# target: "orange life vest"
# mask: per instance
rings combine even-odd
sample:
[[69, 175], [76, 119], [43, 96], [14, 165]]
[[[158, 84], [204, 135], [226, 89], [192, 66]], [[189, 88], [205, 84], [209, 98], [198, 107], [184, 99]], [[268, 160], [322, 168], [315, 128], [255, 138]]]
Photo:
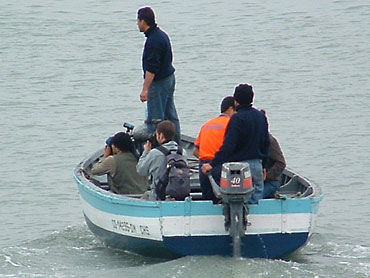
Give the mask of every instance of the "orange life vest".
[[195, 142], [195, 147], [199, 149], [199, 160], [211, 160], [214, 158], [215, 154], [220, 148], [223, 144], [225, 132], [230, 119], [230, 117], [224, 114], [222, 114], [218, 117], [210, 120], [203, 125], [199, 134]]

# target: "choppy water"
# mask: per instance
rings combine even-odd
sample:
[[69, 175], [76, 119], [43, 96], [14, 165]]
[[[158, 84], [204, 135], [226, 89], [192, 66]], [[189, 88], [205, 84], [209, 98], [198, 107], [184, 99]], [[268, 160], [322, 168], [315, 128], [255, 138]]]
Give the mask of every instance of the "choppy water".
[[[305, 277], [370, 277], [370, 159], [370, 49], [370, 5], [367, 0], [343, 1], [187, 1], [158, 1], [154, 4], [143, 1], [12, 1], [2, 0], [0, 4], [0, 149], [1, 156], [0, 239], [0, 277]], [[145, 5], [152, 5], [156, 11], [159, 25], [170, 34], [173, 45], [177, 80], [176, 101], [184, 133], [195, 136], [204, 121], [218, 114], [219, 103], [224, 96], [232, 94], [236, 84], [247, 82], [253, 84], [256, 92], [255, 106], [267, 109], [271, 129], [282, 145], [289, 166], [321, 185], [325, 194], [314, 235], [308, 245], [285, 260], [269, 260], [259, 259], [237, 260], [219, 257], [187, 257], [170, 261], [155, 260], [107, 248], [92, 236], [84, 223], [76, 186], [72, 178], [72, 169], [85, 156], [102, 146], [106, 137], [118, 131], [125, 119], [137, 124], [143, 119], [145, 105], [138, 102], [142, 83], [141, 55], [144, 38], [136, 27], [136, 10]]]

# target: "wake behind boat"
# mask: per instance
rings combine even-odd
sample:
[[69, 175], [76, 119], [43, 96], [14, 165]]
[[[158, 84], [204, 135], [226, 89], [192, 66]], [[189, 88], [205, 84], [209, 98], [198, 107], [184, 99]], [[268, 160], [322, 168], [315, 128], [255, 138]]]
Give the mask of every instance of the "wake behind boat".
[[[233, 236], [233, 227], [225, 227], [224, 205], [201, 199], [201, 194], [198, 175], [198, 159], [189, 155], [189, 162], [191, 169], [191, 189], [190, 196], [183, 201], [150, 201], [141, 199], [141, 194], [117, 194], [110, 192], [105, 178], [91, 178], [86, 175], [105, 150], [101, 149], [79, 163], [74, 172], [74, 177], [78, 185], [84, 216], [89, 229], [99, 238], [110, 247], [131, 251], [145, 256], [171, 258], [192, 255], [215, 255], [230, 256], [235, 255], [235, 233]], [[285, 169], [282, 175], [282, 184], [279, 191], [279, 199], [261, 199], [257, 205], [249, 205], [247, 209], [248, 213], [244, 228], [238, 243], [238, 252], [241, 257], [280, 258], [304, 246], [308, 241], [313, 231], [322, 195], [320, 188], [306, 178], [289, 169]], [[194, 142], [194, 138], [182, 135], [182, 147], [186, 150], [188, 155], [192, 153]]]

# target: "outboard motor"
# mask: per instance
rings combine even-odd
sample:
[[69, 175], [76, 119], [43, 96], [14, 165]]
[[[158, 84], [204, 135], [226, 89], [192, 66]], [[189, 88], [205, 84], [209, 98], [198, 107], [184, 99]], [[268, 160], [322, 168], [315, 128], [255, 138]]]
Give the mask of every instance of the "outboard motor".
[[240, 257], [241, 243], [241, 238], [244, 237], [247, 224], [248, 206], [247, 206], [249, 198], [254, 191], [249, 164], [244, 162], [229, 162], [222, 165], [221, 177], [220, 182], [221, 187], [215, 186], [215, 182], [210, 174], [209, 177], [216, 197], [222, 197], [224, 205], [225, 225], [225, 229], [228, 230], [233, 240], [233, 257]]
[[240, 202], [247, 203], [250, 196], [253, 193], [254, 189], [252, 185], [252, 178], [250, 168], [248, 163], [244, 162], [229, 162], [223, 164], [221, 173], [220, 186], [221, 186], [220, 191], [222, 198], [226, 203], [236, 202]]

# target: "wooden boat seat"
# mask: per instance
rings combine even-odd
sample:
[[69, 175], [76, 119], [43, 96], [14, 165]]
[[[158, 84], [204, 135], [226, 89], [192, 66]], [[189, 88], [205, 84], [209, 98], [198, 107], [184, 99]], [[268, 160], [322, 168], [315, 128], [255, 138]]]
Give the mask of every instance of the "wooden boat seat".
[[200, 192], [191, 192], [190, 195], [191, 199], [194, 200], [202, 200], [202, 193]]
[[123, 196], [127, 196], [127, 197], [140, 199], [143, 195], [144, 194], [122, 194]]
[[[191, 192], [190, 195], [191, 199], [194, 200], [200, 200], [202, 199], [202, 195], [201, 192]], [[143, 194], [121, 194], [123, 195], [131, 198], [135, 198], [139, 199], [141, 198]]]
[[90, 181], [95, 185], [102, 189], [109, 191], [110, 189], [110, 187], [108, 183], [106, 182], [102, 182], [94, 178], [90, 178]]

